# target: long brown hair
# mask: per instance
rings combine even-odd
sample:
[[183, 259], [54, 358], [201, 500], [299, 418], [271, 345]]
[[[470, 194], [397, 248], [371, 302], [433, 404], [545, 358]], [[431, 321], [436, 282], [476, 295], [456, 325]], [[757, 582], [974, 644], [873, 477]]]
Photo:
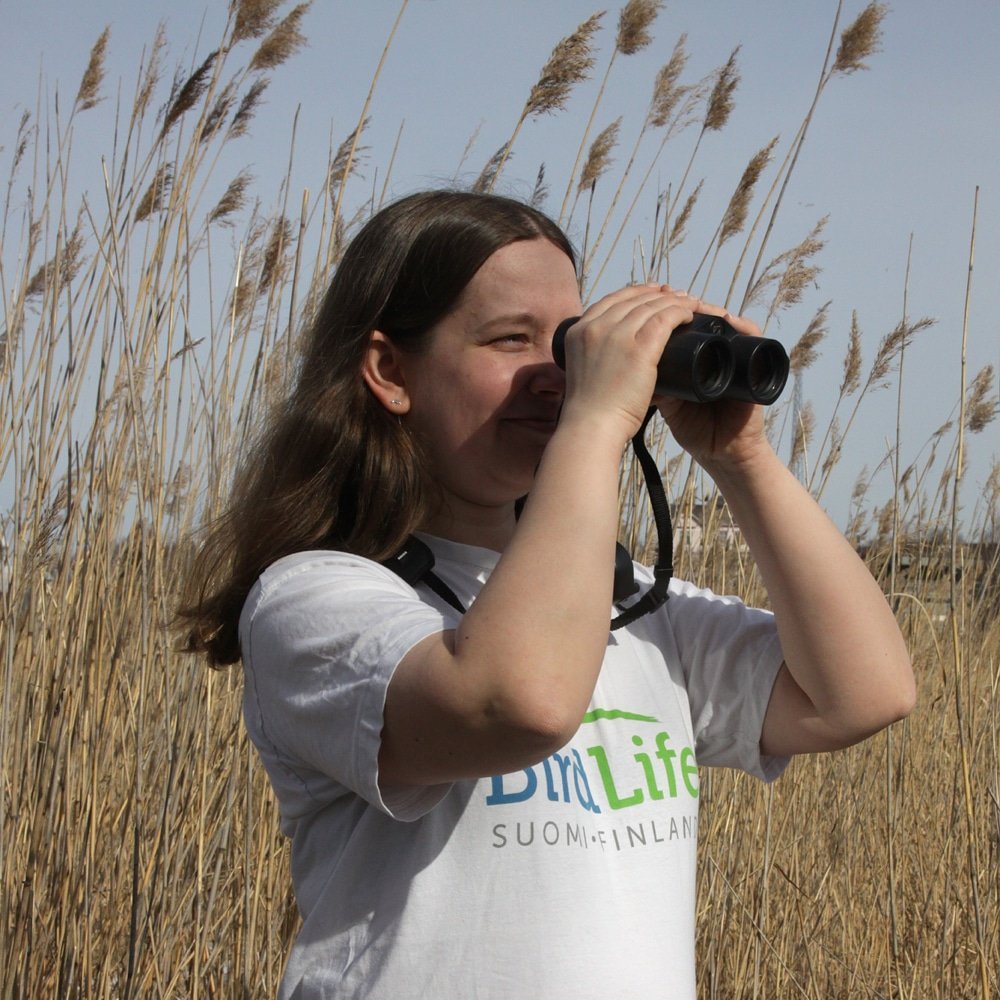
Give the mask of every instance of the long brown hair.
[[542, 237], [550, 240], [576, 262], [572, 246], [556, 224], [532, 207], [501, 196], [433, 190], [408, 196], [376, 213], [359, 232], [344, 254], [303, 344], [295, 386], [268, 423], [237, 474], [227, 511], [208, 528], [186, 585], [178, 617], [185, 630], [187, 650], [206, 653], [212, 667], [239, 660], [238, 621], [249, 590], [266, 567], [284, 555], [313, 548], [339, 549], [377, 560], [389, 557], [424, 519], [434, 496], [424, 474], [418, 447], [403, 425], [376, 401], [360, 374], [372, 331], [381, 330], [402, 350], [418, 352], [426, 346], [428, 332], [452, 309], [466, 285], [493, 252], [513, 242]]

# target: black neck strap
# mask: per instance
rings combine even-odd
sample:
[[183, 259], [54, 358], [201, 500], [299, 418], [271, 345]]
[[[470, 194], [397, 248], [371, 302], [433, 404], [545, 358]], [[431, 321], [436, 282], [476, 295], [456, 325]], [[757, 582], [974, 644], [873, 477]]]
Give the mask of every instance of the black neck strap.
[[464, 614], [466, 610], [457, 596], [451, 588], [439, 577], [432, 570], [428, 570], [425, 575], [423, 581], [430, 589], [445, 601], [461, 613]]
[[452, 590], [433, 572], [434, 560], [433, 551], [421, 540], [410, 534], [400, 550], [383, 564], [412, 586], [423, 582], [436, 594], [462, 614], [467, 610]]
[[654, 583], [642, 597], [612, 620], [610, 628], [614, 631], [633, 622], [662, 605], [668, 598], [669, 583], [673, 575], [673, 536], [669, 505], [657, 465], [647, 448], [644, 439], [645, 431], [657, 408], [651, 406], [638, 432], [631, 440], [632, 447], [642, 469], [653, 514], [658, 537], [658, 554], [654, 569]]

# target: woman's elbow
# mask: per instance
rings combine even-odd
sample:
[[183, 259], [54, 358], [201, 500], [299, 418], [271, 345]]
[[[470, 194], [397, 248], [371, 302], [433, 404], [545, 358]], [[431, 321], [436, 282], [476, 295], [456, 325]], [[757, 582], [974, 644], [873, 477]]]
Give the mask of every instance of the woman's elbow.
[[504, 733], [504, 741], [510, 741], [509, 745], [520, 744], [531, 764], [536, 763], [565, 747], [579, 728], [582, 720], [582, 713], [567, 705], [550, 700], [532, 705], [519, 704], [516, 710], [507, 709], [496, 713], [494, 717], [499, 732]]
[[909, 716], [915, 708], [917, 703], [917, 693], [915, 679], [911, 669], [900, 684], [898, 690], [894, 692], [894, 698], [887, 707], [887, 719], [886, 726], [901, 721]]
[[891, 656], [871, 666], [876, 684], [857, 706], [871, 734], [880, 731], [908, 717], [915, 708], [917, 700], [916, 683], [911, 661], [907, 652], [900, 641], [898, 650]]
[[908, 717], [916, 707], [917, 695], [915, 682], [912, 670], [902, 671], [898, 680], [884, 686], [878, 696], [871, 698], [863, 709], [857, 715], [853, 722], [845, 725], [846, 730], [854, 729], [849, 742], [858, 742], [871, 736]]

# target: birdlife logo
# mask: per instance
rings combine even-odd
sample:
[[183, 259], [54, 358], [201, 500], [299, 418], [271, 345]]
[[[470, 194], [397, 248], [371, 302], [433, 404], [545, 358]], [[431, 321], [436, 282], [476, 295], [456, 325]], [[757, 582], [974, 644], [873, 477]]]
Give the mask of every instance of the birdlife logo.
[[[492, 829], [494, 847], [537, 844], [621, 849], [696, 837], [699, 784], [694, 749], [685, 742], [676, 741], [655, 717], [617, 709], [596, 708], [586, 714], [572, 743], [531, 768], [490, 778], [484, 804], [489, 807], [533, 805], [535, 819], [518, 822], [517, 811], [503, 814], [513, 816], [513, 821], [496, 823]], [[549, 818], [538, 821], [539, 809]]]

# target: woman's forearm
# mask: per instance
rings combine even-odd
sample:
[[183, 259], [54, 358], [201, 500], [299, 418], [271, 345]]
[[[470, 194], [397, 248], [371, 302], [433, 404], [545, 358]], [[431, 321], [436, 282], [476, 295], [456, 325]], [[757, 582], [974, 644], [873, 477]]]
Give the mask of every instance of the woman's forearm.
[[804, 710], [800, 699], [788, 697], [790, 691], [777, 687], [764, 729], [773, 752], [803, 752], [856, 742], [909, 712], [915, 699], [913, 674], [907, 649], [883, 593], [861, 559], [819, 506], [768, 446], [762, 446], [757, 453], [736, 465], [720, 464], [709, 470], [721, 490], [761, 572], [776, 618], [787, 670], [816, 713]]

